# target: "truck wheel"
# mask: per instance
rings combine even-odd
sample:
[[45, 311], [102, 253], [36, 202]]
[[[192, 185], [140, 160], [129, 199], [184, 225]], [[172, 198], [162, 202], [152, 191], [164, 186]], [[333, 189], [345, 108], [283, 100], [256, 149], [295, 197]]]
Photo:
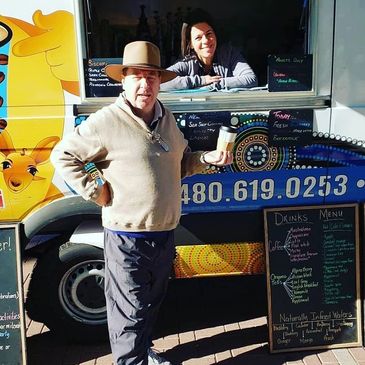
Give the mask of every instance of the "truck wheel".
[[53, 248], [39, 259], [33, 271], [25, 306], [29, 317], [36, 321], [42, 322], [56, 335], [65, 339], [84, 343], [104, 340], [108, 339], [106, 319], [106, 306], [104, 292], [104, 264], [103, 251], [96, 247], [84, 244], [76, 244], [68, 242], [58, 247]]

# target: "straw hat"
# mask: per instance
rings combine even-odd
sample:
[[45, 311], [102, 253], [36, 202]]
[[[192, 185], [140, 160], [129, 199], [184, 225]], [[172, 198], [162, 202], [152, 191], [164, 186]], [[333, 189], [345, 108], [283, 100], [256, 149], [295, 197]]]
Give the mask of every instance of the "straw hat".
[[123, 64], [109, 64], [105, 69], [107, 76], [119, 82], [124, 77], [123, 70], [126, 68], [130, 67], [147, 70], [155, 70], [161, 72], [161, 83], [171, 80], [177, 76], [175, 72], [164, 69], [161, 67], [160, 58], [160, 52], [158, 47], [152, 43], [147, 41], [137, 41], [129, 43], [125, 46], [123, 56]]

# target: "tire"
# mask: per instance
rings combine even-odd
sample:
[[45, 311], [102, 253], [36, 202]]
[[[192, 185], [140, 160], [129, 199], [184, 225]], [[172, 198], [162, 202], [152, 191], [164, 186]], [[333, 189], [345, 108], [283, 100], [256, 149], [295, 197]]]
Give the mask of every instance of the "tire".
[[96, 247], [84, 244], [76, 244], [68, 242], [46, 252], [37, 262], [32, 274], [25, 306], [29, 317], [35, 321], [42, 322], [57, 336], [67, 341], [71, 340], [80, 343], [87, 343], [99, 341], [108, 341], [108, 336], [106, 318], [106, 308], [104, 292], [104, 264], [103, 251]]

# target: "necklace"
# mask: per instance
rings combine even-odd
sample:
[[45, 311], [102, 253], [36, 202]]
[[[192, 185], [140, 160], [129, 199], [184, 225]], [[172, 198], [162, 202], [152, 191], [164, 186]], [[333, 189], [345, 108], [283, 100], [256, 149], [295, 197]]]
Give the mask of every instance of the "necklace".
[[157, 142], [160, 146], [165, 152], [169, 152], [170, 149], [167, 143], [162, 139], [161, 135], [154, 130], [154, 131], [151, 132], [152, 140]]

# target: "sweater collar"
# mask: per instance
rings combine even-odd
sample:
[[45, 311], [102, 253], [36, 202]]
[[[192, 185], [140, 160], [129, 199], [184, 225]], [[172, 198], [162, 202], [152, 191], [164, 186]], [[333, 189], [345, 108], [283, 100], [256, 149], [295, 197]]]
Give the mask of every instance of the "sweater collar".
[[[116, 105], [125, 111], [131, 116], [135, 118], [141, 119], [133, 113], [132, 109], [127, 99], [126, 101], [125, 94], [121, 92], [115, 102]], [[154, 117], [151, 123], [151, 124], [154, 123], [162, 118], [165, 114], [165, 109], [162, 103], [157, 99], [155, 103], [154, 110]]]

